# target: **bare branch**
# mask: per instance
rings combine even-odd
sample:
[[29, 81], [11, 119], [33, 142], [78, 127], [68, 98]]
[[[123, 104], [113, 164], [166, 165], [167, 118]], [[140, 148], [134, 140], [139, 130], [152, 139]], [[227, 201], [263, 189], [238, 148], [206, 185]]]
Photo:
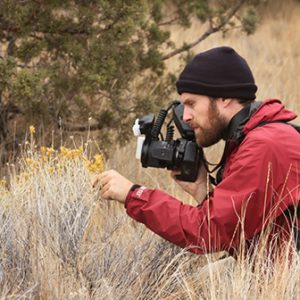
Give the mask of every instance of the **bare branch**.
[[179, 17], [173, 17], [175, 18], [159, 23], [158, 22], [158, 26], [160, 26], [171, 25], [179, 19]]
[[191, 43], [183, 45], [183, 46], [163, 56], [162, 60], [166, 60], [172, 57], [181, 53], [189, 50], [204, 40], [212, 34], [217, 32], [221, 30], [230, 20], [237, 12], [243, 5], [246, 1], [244, 0], [240, 0], [229, 12], [224, 18], [223, 20], [218, 26], [214, 27], [210, 21], [210, 26], [208, 30], [201, 35], [197, 40]]
[[90, 130], [91, 131], [100, 130], [105, 127], [104, 126], [104, 125], [100, 123], [92, 124], [93, 125], [88, 124], [84, 125], [80, 124], [74, 124], [66, 122], [60, 122], [59, 127], [60, 127], [67, 131], [73, 131], [71, 132], [78, 131], [82, 132]]

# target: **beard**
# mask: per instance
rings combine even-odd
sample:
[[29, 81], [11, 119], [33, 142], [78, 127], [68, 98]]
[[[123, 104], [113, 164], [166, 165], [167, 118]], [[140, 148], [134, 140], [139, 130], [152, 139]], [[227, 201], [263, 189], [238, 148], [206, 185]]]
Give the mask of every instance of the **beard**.
[[224, 135], [225, 132], [227, 127], [227, 123], [228, 123], [224, 116], [221, 115], [215, 101], [211, 100], [208, 110], [208, 120], [207, 124], [203, 125], [198, 125], [195, 131], [196, 141], [197, 143], [203, 147], [208, 147], [213, 145], [220, 141]]

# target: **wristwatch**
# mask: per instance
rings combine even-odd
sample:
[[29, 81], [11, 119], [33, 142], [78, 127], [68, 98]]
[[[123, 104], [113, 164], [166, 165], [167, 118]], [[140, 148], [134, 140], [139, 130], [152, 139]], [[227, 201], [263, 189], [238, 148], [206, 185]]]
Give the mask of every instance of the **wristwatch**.
[[133, 185], [130, 189], [130, 191], [133, 191], [141, 187], [141, 185], [137, 184], [133, 184]]

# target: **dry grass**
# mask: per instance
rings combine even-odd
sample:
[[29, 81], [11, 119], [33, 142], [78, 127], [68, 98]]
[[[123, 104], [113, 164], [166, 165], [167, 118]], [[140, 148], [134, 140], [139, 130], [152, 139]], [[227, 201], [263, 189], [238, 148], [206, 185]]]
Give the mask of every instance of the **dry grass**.
[[26, 176], [20, 176], [11, 170], [10, 189], [1, 186], [0, 217], [0, 296], [4, 299], [187, 299], [241, 299], [265, 299], [269, 296], [273, 299], [295, 299], [300, 296], [300, 258], [295, 254], [292, 260], [285, 259], [270, 267], [270, 260], [261, 255], [254, 262], [241, 256], [236, 263], [231, 258], [213, 263], [217, 256], [199, 256], [189, 253], [169, 244], [128, 218], [117, 203], [100, 201], [97, 192], [91, 188], [90, 174], [81, 156], [70, 158], [61, 157], [52, 158], [60, 167], [53, 170], [53, 163], [49, 161], [41, 163], [40, 156], [34, 152], [30, 158], [39, 165], [19, 162]]
[[[300, 295], [300, 257], [294, 253], [292, 260], [285, 258], [270, 266], [270, 260], [259, 253], [257, 260], [252, 261], [247, 257], [239, 257], [236, 263], [231, 257], [214, 263], [217, 256], [200, 256], [189, 253], [168, 243], [128, 218], [119, 204], [99, 200], [98, 192], [91, 187], [91, 175], [81, 154], [71, 157], [64, 149], [64, 155], [52, 154], [51, 159], [44, 160], [37, 150], [30, 154], [30, 165], [26, 159], [11, 167], [10, 180], [10, 190], [1, 184], [0, 216], [0, 299], [7, 299], [228, 299], [267, 299], [297, 299]], [[17, 167], [23, 171], [14, 172]]]
[[[0, 198], [0, 299], [7, 299], [270, 299], [300, 299], [300, 257], [294, 253], [292, 259], [284, 258], [271, 265], [269, 259], [260, 254], [254, 262], [242, 256], [235, 262], [230, 258], [213, 263], [217, 256], [198, 256], [179, 249], [164, 241], [127, 217], [123, 208], [118, 204], [99, 200], [98, 194], [91, 186], [91, 176], [82, 157], [76, 155], [66, 160], [57, 157], [56, 163], [64, 162], [61, 168], [53, 170], [53, 165], [48, 161], [36, 165], [20, 160], [17, 166], [11, 168], [10, 190], [1, 185]], [[218, 34], [197, 47], [197, 51], [224, 44], [233, 46], [247, 59], [252, 67], [259, 86], [258, 98], [275, 97], [281, 98], [288, 107], [300, 112], [300, 108], [297, 100], [300, 83], [299, 69], [300, 65], [300, 37], [297, 30], [300, 26], [300, 3], [288, 1], [281, 5], [277, 3], [265, 17], [255, 36], [247, 37], [235, 32], [224, 40]], [[109, 167], [114, 167], [133, 180], [151, 187], [160, 188], [185, 201], [196, 204], [193, 200], [177, 188], [164, 170], [141, 169], [139, 162], [133, 160], [135, 143], [130, 143], [127, 147], [117, 150], [109, 163]], [[216, 161], [221, 149], [220, 145], [206, 153], [210, 159]], [[198, 25], [194, 25], [184, 36], [191, 39], [197, 35]], [[174, 38], [179, 44], [183, 39], [183, 34], [174, 30]], [[169, 60], [169, 67], [174, 70], [179, 67], [178, 60]], [[33, 161], [40, 160], [38, 155], [35, 151], [29, 155]]]

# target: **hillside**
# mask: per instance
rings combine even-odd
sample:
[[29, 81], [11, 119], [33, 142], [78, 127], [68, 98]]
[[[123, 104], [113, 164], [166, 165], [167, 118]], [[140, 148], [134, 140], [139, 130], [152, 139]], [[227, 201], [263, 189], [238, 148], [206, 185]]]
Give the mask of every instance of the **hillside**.
[[[32, 125], [19, 160], [14, 163], [8, 163], [9, 182], [0, 181], [0, 299], [133, 299], [166, 299], [170, 300], [195, 299], [300, 299], [300, 256], [295, 251], [274, 262], [263, 255], [265, 239], [261, 241], [260, 256], [254, 261], [240, 254], [236, 262], [232, 257], [212, 265], [223, 253], [211, 255], [195, 255], [170, 244], [149, 231], [142, 225], [130, 220], [121, 204], [100, 199], [98, 190], [92, 187], [92, 178], [104, 168], [114, 168], [133, 181], [149, 187], [163, 189], [187, 203], [198, 204], [178, 188], [165, 170], [141, 168], [140, 162], [134, 159], [136, 143], [134, 137], [126, 146], [111, 152], [109, 161], [104, 163], [102, 154], [90, 157], [91, 149], [101, 150], [101, 141], [94, 142], [89, 132], [81, 144], [72, 136], [68, 138], [76, 149], [44, 147], [37, 146], [38, 135]], [[220, 45], [231, 45], [246, 58], [253, 70], [259, 89], [257, 99], [272, 97], [280, 98], [289, 107], [300, 113], [299, 95], [300, 45], [300, 1], [270, 2], [256, 33], [250, 37], [236, 31], [223, 38], [220, 33], [212, 36], [194, 49], [195, 53]], [[202, 29], [196, 21], [189, 30], [183, 32], [177, 28], [170, 28], [174, 42], [180, 46], [185, 39], [194, 40]], [[220, 144], [205, 151], [209, 159], [216, 162], [224, 146]], [[181, 66], [176, 56], [167, 62], [168, 69], [178, 74]], [[170, 100], [178, 95], [170, 95]]]

